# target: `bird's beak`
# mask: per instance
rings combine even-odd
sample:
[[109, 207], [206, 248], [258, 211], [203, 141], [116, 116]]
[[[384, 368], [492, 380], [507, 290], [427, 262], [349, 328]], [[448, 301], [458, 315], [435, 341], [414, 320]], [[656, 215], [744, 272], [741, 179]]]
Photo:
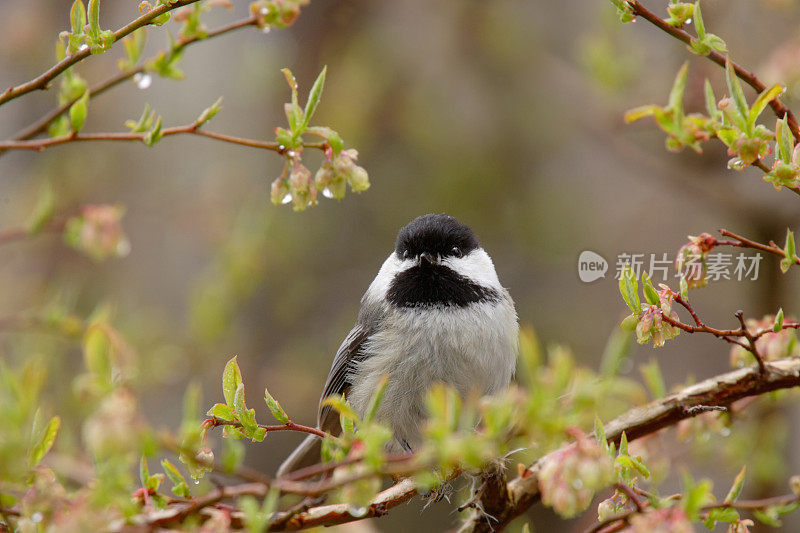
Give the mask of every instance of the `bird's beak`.
[[437, 262], [436, 257], [434, 254], [428, 252], [424, 252], [420, 254], [420, 264], [426, 265], [431, 265]]

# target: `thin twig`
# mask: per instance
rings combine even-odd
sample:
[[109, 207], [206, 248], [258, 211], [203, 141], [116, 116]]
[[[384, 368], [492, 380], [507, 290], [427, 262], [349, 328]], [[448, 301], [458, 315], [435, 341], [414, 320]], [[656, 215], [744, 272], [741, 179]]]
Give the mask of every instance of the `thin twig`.
[[[688, 45], [690, 45], [694, 39], [690, 34], [669, 24], [664, 20], [646, 8], [638, 0], [627, 0], [633, 15], [641, 17], [665, 32]], [[718, 52], [712, 50], [706, 57], [723, 68], [727, 67], [725, 62], [730, 61], [732, 67], [738, 77], [753, 88], [759, 94], [766, 90], [766, 85], [753, 73]], [[791, 110], [776, 98], [769, 104], [778, 118], [787, 118], [787, 122], [796, 142], [800, 142], [800, 131], [797, 120]]]
[[[144, 141], [148, 133], [118, 132], [105, 132], [103, 133], [79, 133], [51, 138], [16, 141], [0, 141], [0, 150], [5, 149], [42, 151], [49, 147], [74, 142], [99, 141]], [[207, 131], [199, 128], [200, 127], [195, 123], [161, 129], [161, 137], [183, 134], [191, 134], [206, 137], [225, 142], [274, 151], [282, 154], [286, 152], [286, 148], [274, 141], [262, 141], [238, 137]], [[326, 149], [328, 145], [324, 142], [303, 143], [304, 148], [314, 148], [322, 150]]]
[[[318, 428], [301, 425], [290, 421], [285, 424], [275, 425], [258, 425], [267, 432], [284, 431], [290, 431], [301, 432], [316, 435], [322, 438], [333, 436]], [[203, 423], [206, 427], [230, 426], [242, 428], [243, 426], [240, 421], [232, 421], [224, 420], [216, 417], [212, 417], [205, 420]]]
[[[13, 99], [38, 89], [44, 89], [48, 87], [50, 81], [75, 64], [92, 55], [88, 47], [67, 56], [40, 75], [33, 79], [17, 86], [10, 87], [0, 95], [0, 106]], [[163, 14], [184, 6], [192, 4], [199, 0], [177, 0], [161, 4], [140, 16], [114, 32], [114, 43], [136, 30], [152, 23], [152, 20]]]
[[[30, 125], [15, 134], [12, 140], [25, 140], [30, 139], [45, 131], [51, 122], [68, 111], [69, 109], [80, 97], [68, 101], [52, 110]], [[194, 36], [188, 39], [178, 41], [172, 51], [176, 52], [194, 43], [207, 40], [241, 28], [258, 24], [255, 15], [207, 32], [204, 37]], [[146, 68], [146, 61], [137, 67], [114, 75], [90, 88], [89, 93], [89, 99], [93, 98], [101, 94], [138, 74], [145, 72]], [[0, 149], [1, 155], [6, 149]]]
[[[751, 240], [724, 229], [720, 229], [719, 231], [723, 236], [732, 238], [735, 241], [716, 241], [715, 246], [724, 245], [733, 246], [746, 248], [750, 248], [762, 251], [778, 256], [782, 258], [786, 258], [786, 254], [782, 248], [781, 248], [772, 241], [765, 245]], [[794, 264], [800, 264], [800, 258], [794, 257]]]

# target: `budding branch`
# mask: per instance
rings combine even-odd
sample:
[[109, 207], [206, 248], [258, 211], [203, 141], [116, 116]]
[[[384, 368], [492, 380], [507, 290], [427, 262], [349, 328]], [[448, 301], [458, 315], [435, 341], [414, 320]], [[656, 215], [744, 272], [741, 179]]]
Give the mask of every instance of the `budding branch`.
[[[0, 106], [13, 99], [38, 89], [46, 89], [50, 81], [75, 64], [85, 59], [91, 55], [90, 49], [86, 48], [67, 56], [38, 77], [20, 85], [10, 87], [0, 95]], [[181, 7], [192, 4], [199, 0], [178, 0], [162, 4], [148, 11], [121, 28], [114, 32], [114, 43], [140, 28], [151, 24], [153, 20], [161, 15]]]
[[[688, 45], [695, 39], [684, 30], [673, 26], [649, 10], [636, 0], [627, 0], [627, 4], [630, 8], [633, 15], [641, 17], [665, 32]], [[768, 87], [753, 73], [713, 49], [706, 57], [723, 68], [726, 66], [726, 60], [730, 62], [737, 76], [753, 88], [756, 92], [761, 93]], [[797, 120], [792, 111], [776, 98], [772, 100], [769, 104], [779, 119], [785, 117], [795, 139], [795, 143], [800, 142], [800, 131]]]

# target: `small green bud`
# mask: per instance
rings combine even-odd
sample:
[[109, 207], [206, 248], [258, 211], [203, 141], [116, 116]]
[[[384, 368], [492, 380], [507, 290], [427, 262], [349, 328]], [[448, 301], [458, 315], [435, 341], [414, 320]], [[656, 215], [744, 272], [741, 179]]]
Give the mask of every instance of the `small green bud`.
[[350, 180], [349, 182], [351, 187], [354, 192], [362, 192], [368, 189], [370, 186], [368, 174], [364, 168], [359, 166], [355, 166], [350, 175]]

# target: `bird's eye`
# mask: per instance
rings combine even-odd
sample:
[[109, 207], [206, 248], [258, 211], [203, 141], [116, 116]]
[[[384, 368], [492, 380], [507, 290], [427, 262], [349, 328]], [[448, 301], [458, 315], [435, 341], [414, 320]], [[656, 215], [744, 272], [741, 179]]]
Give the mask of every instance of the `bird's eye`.
[[463, 256], [463, 252], [462, 251], [459, 247], [455, 246], [457, 247], [453, 247], [451, 251], [451, 254], [458, 258], [462, 257]]

